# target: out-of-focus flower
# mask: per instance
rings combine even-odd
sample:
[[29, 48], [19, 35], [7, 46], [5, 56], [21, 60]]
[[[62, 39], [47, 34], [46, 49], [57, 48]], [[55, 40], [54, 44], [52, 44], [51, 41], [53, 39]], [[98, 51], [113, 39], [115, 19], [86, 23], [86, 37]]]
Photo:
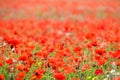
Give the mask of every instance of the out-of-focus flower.
[[3, 64], [4, 63], [0, 62], [0, 66], [3, 66]]
[[95, 70], [95, 74], [94, 72], [95, 75], [99, 75], [103, 74], [103, 70], [99, 69]]
[[4, 80], [4, 75], [2, 74], [0, 74], [0, 80]]
[[45, 71], [39, 68], [40, 69], [36, 69], [32, 75], [32, 80], [33, 78], [40, 79], [41, 79], [43, 75], [45, 72]]
[[103, 49], [99, 49], [95, 50], [95, 53], [101, 56], [103, 56], [105, 54], [105, 50]]
[[65, 80], [65, 77], [63, 73], [54, 73], [54, 78], [57, 80]]
[[22, 78], [20, 77], [16, 78], [14, 79], [16, 80], [22, 80]]
[[28, 59], [28, 56], [26, 55], [22, 55], [19, 57], [19, 61], [20, 60], [24, 61]]
[[110, 52], [109, 54], [114, 58], [120, 59], [120, 53], [119, 55], [120, 51], [120, 50], [115, 51], [117, 52]]
[[20, 65], [16, 66], [17, 69], [21, 71], [25, 71], [28, 72], [28, 68], [24, 65]]
[[6, 60], [6, 63], [10, 65], [11, 64], [13, 63], [13, 59], [11, 58], [10, 58]]
[[25, 72], [21, 72], [17, 74], [17, 77], [22, 78], [25, 76]]

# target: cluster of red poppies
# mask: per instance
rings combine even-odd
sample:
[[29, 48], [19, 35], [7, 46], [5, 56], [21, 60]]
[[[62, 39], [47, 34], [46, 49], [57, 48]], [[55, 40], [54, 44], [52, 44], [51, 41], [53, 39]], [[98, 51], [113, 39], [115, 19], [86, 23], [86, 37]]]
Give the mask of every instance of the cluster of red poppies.
[[[105, 71], [109, 71], [113, 68], [109, 67], [111, 66], [113, 62], [117, 65], [115, 66], [120, 66], [120, 35], [120, 24], [114, 19], [104, 19], [106, 20], [102, 20], [98, 21], [94, 20], [92, 22], [86, 21], [81, 22], [79, 21], [74, 22], [68, 21], [52, 21], [48, 20], [40, 21], [24, 21], [26, 20], [20, 21], [1, 21], [0, 24], [0, 39], [1, 43], [0, 47], [0, 56], [1, 54], [0, 61], [1, 68], [7, 65], [8, 69], [8, 74], [12, 74], [16, 80], [22, 80], [23, 78], [32, 80], [41, 79], [48, 73], [46, 69], [49, 69], [51, 75], [58, 80], [64, 80], [70, 77], [66, 77], [66, 75], [73, 73], [75, 77], [72, 78], [79, 78], [83, 77], [84, 73], [85, 72], [90, 70], [94, 68], [95, 70], [93, 71], [94, 75], [106, 74], [105, 73]], [[80, 71], [83, 74], [77, 75]], [[0, 78], [2, 79], [3, 77], [2, 75]], [[3, 74], [7, 74], [5, 73], [3, 72]], [[26, 76], [31, 75], [28, 77]]]
[[119, 7], [120, 1], [118, 0], [103, 0], [105, 1], [100, 0], [96, 1], [97, 0], [85, 0], [87, 1], [79, 0], [58, 0], [60, 1], [52, 0], [12, 0], [14, 1], [8, 0], [0, 0], [0, 80], [120, 80], [120, 23], [119, 18], [120, 20], [120, 14], [119, 16], [120, 11]]
[[72, 19], [83, 20], [89, 17], [96, 17], [98, 18], [108, 16], [112, 17], [116, 17], [116, 18], [120, 17], [119, 15], [118, 17], [119, 11], [119, 4], [120, 4], [119, 0], [114, 0], [116, 1], [110, 0], [103, 0], [105, 1], [99, 0], [85, 0], [87, 1], [79, 0], [61, 0], [57, 1], [53, 0], [16, 0], [12, 1], [8, 0], [1, 0], [0, 3], [0, 18], [5, 19], [29, 19], [27, 18], [34, 19], [59, 19], [63, 20], [67, 18], [68, 19]]

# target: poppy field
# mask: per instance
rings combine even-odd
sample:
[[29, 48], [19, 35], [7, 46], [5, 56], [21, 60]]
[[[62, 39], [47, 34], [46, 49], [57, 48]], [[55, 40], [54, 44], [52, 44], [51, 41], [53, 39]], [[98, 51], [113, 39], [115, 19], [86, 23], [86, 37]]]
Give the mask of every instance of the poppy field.
[[119, 9], [120, 1], [118, 0], [84, 0], [86, 1], [80, 0], [12, 0], [14, 1], [8, 0], [0, 0], [0, 80], [120, 80], [120, 7]]

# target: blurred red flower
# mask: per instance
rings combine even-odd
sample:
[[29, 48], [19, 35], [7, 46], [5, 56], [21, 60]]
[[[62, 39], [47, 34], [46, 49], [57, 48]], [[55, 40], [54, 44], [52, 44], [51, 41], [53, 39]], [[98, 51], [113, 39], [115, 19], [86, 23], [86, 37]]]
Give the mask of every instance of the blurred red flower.
[[40, 69], [36, 69], [33, 74], [32, 77], [36, 77], [36, 79], [41, 79], [43, 74], [45, 73], [45, 71], [39, 68]]
[[25, 72], [21, 72], [16, 75], [20, 78], [23, 78], [25, 76]]
[[0, 74], [0, 80], [4, 80], [4, 75], [2, 74]]
[[61, 73], [57, 72], [59, 73], [54, 73], [54, 78], [57, 80], [65, 80], [65, 77], [63, 73]]
[[95, 75], [99, 75], [103, 74], [103, 70], [99, 69], [95, 70], [95, 74], [94, 72]]
[[99, 49], [95, 50], [95, 53], [101, 56], [103, 56], [104, 55], [106, 51], [103, 49]]
[[22, 78], [18, 77], [20, 78], [15, 78], [15, 80], [22, 80]]
[[13, 59], [9, 58], [11, 59], [6, 60], [7, 65], [8, 64], [12, 64], [13, 63]]
[[110, 55], [114, 58], [120, 59], [120, 50], [115, 51], [117, 52], [110, 52]]
[[26, 55], [22, 55], [19, 57], [19, 61], [20, 60], [24, 61], [28, 59], [28, 56]]
[[4, 63], [0, 62], [0, 66], [3, 66], [3, 64]]

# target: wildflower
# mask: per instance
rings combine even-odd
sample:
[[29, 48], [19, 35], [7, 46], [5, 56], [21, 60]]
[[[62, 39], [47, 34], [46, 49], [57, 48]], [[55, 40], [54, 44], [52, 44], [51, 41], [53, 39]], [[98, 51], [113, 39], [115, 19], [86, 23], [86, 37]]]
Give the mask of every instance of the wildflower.
[[93, 33], [87, 33], [85, 37], [86, 37], [86, 39], [90, 40], [94, 38], [95, 36], [95, 34]]
[[25, 76], [25, 72], [21, 72], [16, 75], [20, 78], [23, 78]]
[[100, 75], [103, 74], [103, 70], [99, 69], [97, 69], [94, 74], [96, 75]]
[[41, 79], [43, 74], [44, 72], [45, 74], [45, 71], [39, 68], [40, 69], [36, 69], [33, 74], [32, 77], [32, 78], [35, 77], [38, 79]]
[[108, 60], [101, 59], [97, 61], [97, 63], [99, 66], [104, 65], [107, 61]]
[[28, 68], [24, 65], [20, 65], [18, 66], [17, 67], [18, 71], [19, 70], [28, 72]]
[[75, 52], [80, 51], [83, 49], [80, 47], [75, 47], [74, 50]]
[[115, 51], [117, 52], [110, 52], [109, 54], [114, 58], [115, 58], [119, 59], [120, 57], [119, 52], [120, 54], [120, 50]]
[[22, 55], [19, 57], [19, 61], [20, 60], [24, 61], [28, 59], [28, 56], [26, 55]]
[[7, 65], [8, 64], [12, 64], [13, 63], [13, 59], [9, 58], [11, 59], [6, 60]]
[[65, 80], [65, 77], [63, 73], [54, 73], [54, 78], [57, 80]]
[[4, 75], [2, 74], [0, 74], [0, 80], [4, 80]]
[[16, 78], [14, 79], [16, 80], [22, 80], [22, 78], [20, 77]]
[[95, 53], [101, 56], [103, 56], [105, 52], [105, 50], [103, 49], [99, 49], [95, 50]]
[[3, 66], [3, 64], [4, 63], [0, 62], [0, 66]]

